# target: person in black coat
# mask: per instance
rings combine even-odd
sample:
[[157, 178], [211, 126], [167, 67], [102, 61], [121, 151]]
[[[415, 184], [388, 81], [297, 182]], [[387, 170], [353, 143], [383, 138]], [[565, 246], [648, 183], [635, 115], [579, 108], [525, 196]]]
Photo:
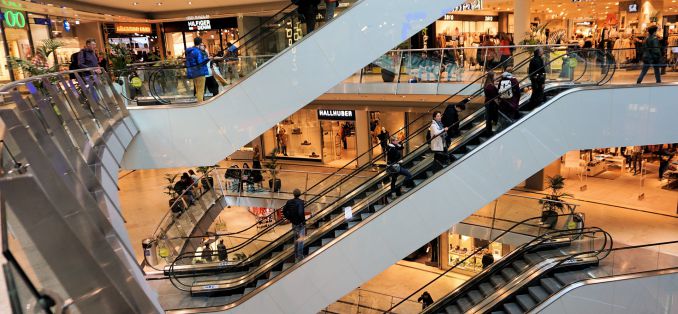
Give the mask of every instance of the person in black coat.
[[544, 98], [544, 87], [546, 75], [544, 59], [542, 58], [543, 52], [541, 48], [537, 48], [534, 52], [534, 55], [530, 62], [528, 70], [532, 88], [532, 94], [530, 100], [530, 107], [535, 108], [543, 102]]
[[459, 112], [465, 110], [467, 102], [471, 101], [467, 98], [456, 104], [449, 104], [444, 111], [442, 117], [442, 122], [444, 126], [448, 128], [445, 148], [450, 144], [451, 139], [460, 135], [459, 126]]
[[386, 151], [388, 165], [387, 170], [391, 177], [391, 187], [390, 194], [395, 193], [398, 197], [402, 193], [399, 187], [396, 186], [396, 182], [399, 175], [405, 175], [405, 185], [408, 186], [413, 187], [414, 185], [412, 178], [413, 177], [409, 170], [402, 166], [400, 162], [403, 156], [401, 152], [405, 149], [400, 143], [398, 138], [394, 135], [390, 141], [392, 142], [387, 145], [387, 153]]

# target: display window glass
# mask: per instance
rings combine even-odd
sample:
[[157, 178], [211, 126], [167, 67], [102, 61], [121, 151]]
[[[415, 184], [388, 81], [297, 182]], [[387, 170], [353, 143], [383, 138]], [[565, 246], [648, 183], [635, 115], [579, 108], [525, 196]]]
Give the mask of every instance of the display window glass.
[[322, 160], [321, 126], [315, 110], [306, 109], [302, 109], [276, 125], [275, 127], [264, 133], [264, 145], [268, 156], [275, 152], [278, 157], [287, 157], [320, 161]]
[[5, 44], [3, 39], [0, 35], [0, 45], [3, 47], [0, 47], [0, 83], [6, 83], [10, 81], [11, 81], [10, 71], [8, 65], [8, 60], [4, 47]]
[[[450, 231], [448, 233], [448, 250], [447, 259], [448, 267], [452, 267], [469, 256], [479, 248], [487, 244], [488, 241], [457, 234]], [[473, 273], [478, 273], [483, 270], [482, 263], [482, 259], [484, 252], [480, 251], [455, 268], [457, 270]], [[489, 243], [488, 248], [493, 257], [495, 262], [507, 254], [509, 250], [507, 245], [497, 242]]]
[[[19, 29], [17, 28], [5, 28], [5, 34], [9, 50], [9, 55], [14, 58], [29, 59], [32, 55], [31, 47], [30, 42], [28, 35], [28, 31], [24, 28]], [[14, 79], [19, 80], [24, 78], [23, 72], [18, 69], [13, 69]]]
[[[64, 30], [64, 20], [61, 18], [51, 18], [52, 26], [52, 37], [59, 40], [64, 46], [63, 46], [56, 51], [56, 54], [60, 64], [64, 64], [65, 65], [70, 64], [70, 58], [72, 54], [78, 52], [82, 48], [80, 43], [75, 35], [74, 25], [69, 25], [73, 28], [69, 31]], [[84, 43], [82, 46], [84, 47]]]
[[403, 129], [405, 125], [405, 112], [389, 112], [374, 111], [369, 112], [370, 126], [370, 132], [371, 146], [374, 147], [372, 152], [373, 156], [376, 156], [383, 153], [383, 147], [380, 145], [382, 136], [388, 140], [391, 136], [395, 135], [402, 140], [405, 138], [405, 133]]

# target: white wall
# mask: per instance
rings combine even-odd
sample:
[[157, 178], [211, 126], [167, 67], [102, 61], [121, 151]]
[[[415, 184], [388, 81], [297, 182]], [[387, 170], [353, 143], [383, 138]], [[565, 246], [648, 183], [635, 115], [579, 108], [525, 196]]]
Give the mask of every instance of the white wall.
[[436, 175], [425, 184], [418, 186], [413, 192], [372, 216], [351, 232], [344, 234], [290, 269], [290, 273], [267, 285], [259, 292], [230, 312], [237, 313], [315, 313], [365, 282], [474, 212], [568, 151], [574, 149], [678, 142], [678, 124], [674, 121], [678, 114], [678, 85], [654, 86], [645, 85], [641, 88], [612, 87], [599, 90], [572, 90], [560, 95], [516, 124], [482, 145], [471, 155], [466, 156], [454, 166]]
[[221, 96], [196, 107], [168, 107], [162, 106], [130, 108], [130, 114], [142, 132], [132, 143], [123, 161], [123, 169], [139, 169], [198, 166], [214, 164], [229, 155], [286, 117], [299, 110], [362, 67], [374, 61], [385, 52], [401, 43], [462, 2], [461, 0], [361, 0], [336, 19], [280, 54], [246, 79]]
[[586, 285], [578, 287], [556, 300], [538, 313], [551, 314], [584, 313], [597, 313], [602, 314], [606, 313], [625, 314], [650, 313], [678, 313], [678, 271], [668, 274], [622, 280], [616, 280]]

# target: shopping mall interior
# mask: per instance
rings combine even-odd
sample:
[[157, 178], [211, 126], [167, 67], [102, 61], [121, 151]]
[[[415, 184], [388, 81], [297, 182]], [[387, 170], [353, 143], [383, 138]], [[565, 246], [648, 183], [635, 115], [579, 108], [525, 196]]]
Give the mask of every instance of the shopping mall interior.
[[678, 106], [678, 4], [673, 0], [598, 1], [514, 0], [422, 1], [400, 0], [312, 0], [160, 1], [2, 0], [0, 28], [0, 239], [0, 313], [678, 313]]

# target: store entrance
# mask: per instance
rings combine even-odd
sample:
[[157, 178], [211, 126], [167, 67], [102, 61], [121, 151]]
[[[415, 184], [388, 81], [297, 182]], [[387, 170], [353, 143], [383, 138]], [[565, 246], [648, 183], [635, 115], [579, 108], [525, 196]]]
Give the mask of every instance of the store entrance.
[[357, 142], [355, 134], [355, 124], [353, 121], [321, 120], [321, 127], [323, 142], [323, 159], [324, 163], [330, 166], [342, 166], [356, 158], [356, 148]]

